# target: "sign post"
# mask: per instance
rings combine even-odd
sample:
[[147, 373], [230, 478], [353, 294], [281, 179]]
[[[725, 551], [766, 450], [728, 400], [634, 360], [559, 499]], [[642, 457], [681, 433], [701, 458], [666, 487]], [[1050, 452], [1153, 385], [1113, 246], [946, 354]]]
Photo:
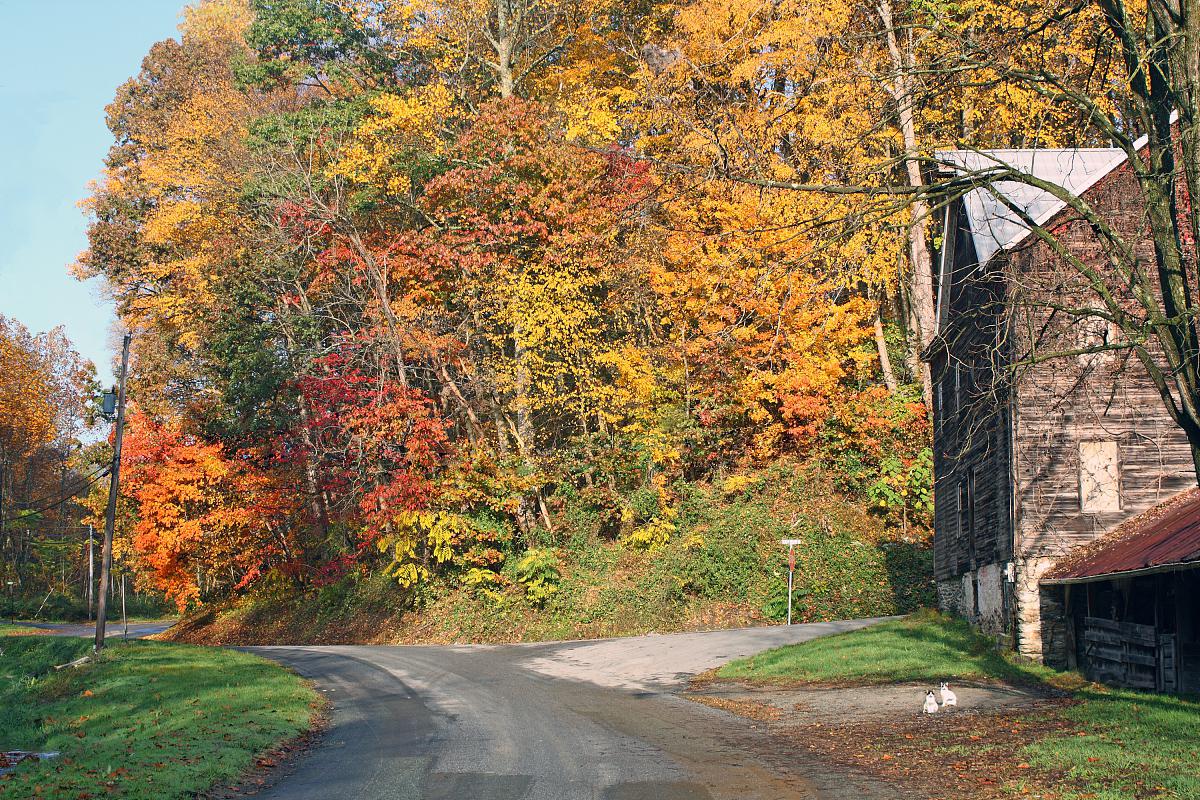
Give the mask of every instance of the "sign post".
[[787, 591], [787, 625], [792, 625], [793, 610], [793, 579], [795, 567], [795, 546], [802, 543], [802, 540], [796, 539], [782, 539], [781, 544], [788, 546], [788, 568]]

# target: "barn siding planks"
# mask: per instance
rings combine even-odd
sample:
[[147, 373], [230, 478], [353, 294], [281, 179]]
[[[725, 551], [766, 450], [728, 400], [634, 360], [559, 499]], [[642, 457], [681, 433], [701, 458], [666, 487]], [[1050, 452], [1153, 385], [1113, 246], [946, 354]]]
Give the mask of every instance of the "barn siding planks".
[[[1061, 602], [1049, 602], [1038, 586], [1039, 576], [1061, 556], [1196, 483], [1190, 448], [1140, 363], [1124, 350], [1066, 356], [1032, 365], [1028, 357], [1118, 341], [1120, 333], [1103, 323], [1048, 310], [1049, 305], [1080, 308], [1097, 306], [1089, 287], [1043, 243], [1032, 237], [1015, 251], [999, 254], [982, 268], [978, 266], [961, 203], [950, 206], [948, 285], [942, 286], [940, 335], [928, 354], [935, 383], [935, 574], [944, 606], [965, 612], [995, 632], [980, 616], [979, 582], [993, 579], [1011, 562], [1015, 581], [998, 587], [1005, 601], [1001, 631], [1013, 635], [1022, 653], [1054, 660], [1067, 652], [1067, 631]], [[1153, 260], [1135, 179], [1122, 167], [1087, 191], [1088, 202], [1116, 224], [1150, 264]], [[1080, 442], [1115, 441], [1119, 454], [1120, 510], [1083, 514], [1080, 502]], [[1095, 267], [1106, 260], [1088, 227], [1063, 215], [1049, 224], [1072, 253]], [[960, 513], [960, 483], [974, 474], [974, 537], [966, 535]], [[1191, 685], [1192, 645], [1180, 643], [1181, 682]], [[965, 378], [971, 389], [962, 403], [955, 402]]]
[[[970, 235], [965, 232], [965, 218], [959, 204], [951, 210], [959, 233], [949, 267], [952, 278], [941, 301], [947, 305], [940, 338], [944, 346], [932, 352], [931, 369], [935, 384], [935, 578], [941, 582], [953, 580], [982, 566], [1007, 560], [1011, 551], [1009, 413], [1002, 365], [997, 357], [1005, 291], [1002, 274], [979, 274]], [[966, 509], [974, 524], [974, 537], [964, 524], [960, 498], [962, 483], [973, 479], [973, 509]]]
[[[1118, 524], [1196, 484], [1190, 448], [1183, 432], [1170, 418], [1145, 369], [1126, 349], [1060, 358], [1017, 371], [1014, 390], [1016, 426], [1014, 439], [1016, 531], [1016, 552], [1021, 559], [1055, 558], [1113, 529]], [[1084, 320], [1047, 311], [1047, 301], [1080, 307], [1097, 307], [1093, 293], [1070, 266], [1062, 263], [1046, 244], [1034, 239], [1011, 255], [1009, 291], [1011, 348], [1017, 364], [1033, 353], [1061, 352], [1118, 340], [1120, 335], [1100, 320]], [[1086, 514], [1081, 511], [1079, 445], [1086, 441], [1116, 441], [1120, 455], [1120, 511]], [[1127, 169], [1120, 168], [1086, 194], [1090, 202], [1112, 220], [1148, 263], [1153, 263], [1153, 253], [1144, 222], [1138, 185]], [[1078, 257], [1092, 265], [1104, 264], [1104, 255], [1087, 225], [1065, 220], [1058, 227], [1058, 238]]]

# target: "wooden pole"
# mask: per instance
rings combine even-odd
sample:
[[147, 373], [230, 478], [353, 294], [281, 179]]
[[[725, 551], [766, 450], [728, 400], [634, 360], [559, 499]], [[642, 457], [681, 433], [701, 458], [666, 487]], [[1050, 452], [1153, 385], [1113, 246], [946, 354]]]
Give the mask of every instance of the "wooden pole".
[[94, 526], [89, 524], [88, 529], [87, 554], [88, 563], [87, 572], [87, 591], [88, 613], [89, 620], [94, 618], [94, 588], [95, 584], [94, 565]]
[[119, 475], [123, 435], [126, 393], [126, 383], [131, 337], [130, 333], [124, 335], [119, 384], [113, 458], [110, 473], [110, 484], [108, 502], [106, 511], [100, 581], [101, 590], [98, 597], [94, 651], [98, 653], [104, 646], [108, 591], [111, 571], [112, 550], [119, 485]]

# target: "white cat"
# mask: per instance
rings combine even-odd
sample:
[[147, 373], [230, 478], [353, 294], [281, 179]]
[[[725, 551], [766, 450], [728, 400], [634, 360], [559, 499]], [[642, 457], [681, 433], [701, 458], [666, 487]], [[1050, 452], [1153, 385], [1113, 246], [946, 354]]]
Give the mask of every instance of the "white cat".
[[931, 690], [927, 692], [924, 703], [923, 712], [927, 714], [937, 713], [939, 710], [939, 706], [934, 692]]
[[939, 687], [941, 698], [941, 704], [943, 707], [952, 706], [957, 707], [957, 698], [955, 693], [951, 690], [946, 682], [942, 682]]

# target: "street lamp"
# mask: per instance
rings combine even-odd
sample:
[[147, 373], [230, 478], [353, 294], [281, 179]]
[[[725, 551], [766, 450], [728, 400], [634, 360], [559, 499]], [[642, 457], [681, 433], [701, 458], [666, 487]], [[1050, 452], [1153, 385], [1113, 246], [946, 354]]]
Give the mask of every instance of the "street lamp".
[[6, 583], [8, 587], [9, 598], [10, 600], [9, 606], [11, 623], [15, 625], [15, 611], [14, 586], [15, 584], [13, 580], [7, 580]]

